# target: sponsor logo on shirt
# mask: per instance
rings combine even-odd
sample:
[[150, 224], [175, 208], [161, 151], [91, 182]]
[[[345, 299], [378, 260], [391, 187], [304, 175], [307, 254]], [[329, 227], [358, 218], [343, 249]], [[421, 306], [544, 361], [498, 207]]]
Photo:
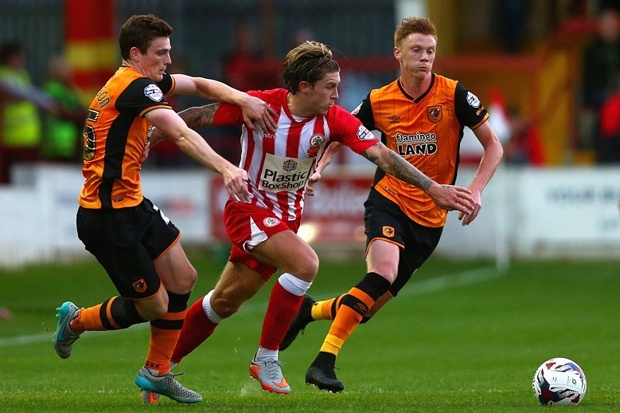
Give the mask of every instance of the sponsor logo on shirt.
[[375, 139], [375, 138], [371, 131], [370, 131], [365, 127], [362, 125], [360, 125], [357, 131], [357, 136], [360, 140], [364, 141], [365, 140], [371, 140]]
[[397, 133], [395, 137], [397, 152], [400, 156], [419, 155], [431, 155], [437, 152], [437, 137], [435, 133], [423, 133], [417, 132], [413, 134], [409, 134]]
[[466, 99], [469, 105], [473, 107], [473, 108], [477, 108], [480, 107], [481, 103], [477, 96], [470, 92], [468, 92]]
[[144, 95], [150, 99], [156, 102], [161, 102], [163, 98], [164, 94], [158, 86], [154, 84], [150, 84], [144, 88]]
[[315, 158], [308, 158], [304, 159], [283, 157], [270, 154], [266, 154], [262, 170], [260, 176], [259, 189], [270, 192], [291, 191], [296, 191], [304, 186], [309, 175], [309, 171]]
[[400, 119], [400, 116], [394, 115], [392, 115], [388, 117], [389, 121], [389, 123], [394, 124], [398, 123]]

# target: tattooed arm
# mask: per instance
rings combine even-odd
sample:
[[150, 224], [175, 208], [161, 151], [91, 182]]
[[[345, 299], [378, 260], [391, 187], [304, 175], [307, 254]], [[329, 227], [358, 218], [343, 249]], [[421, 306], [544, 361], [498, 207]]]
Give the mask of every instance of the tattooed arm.
[[[211, 126], [213, 125], [213, 117], [220, 103], [213, 103], [208, 105], [192, 107], [177, 113], [184, 120], [188, 127], [195, 129]], [[152, 127], [149, 131], [149, 143], [151, 147], [156, 144], [167, 138], [167, 136], [160, 130]]]
[[435, 204], [442, 208], [449, 210], [457, 210], [467, 214], [470, 213], [474, 205], [474, 200], [471, 195], [471, 191], [466, 188], [450, 185], [441, 185], [435, 182], [419, 170], [393, 151], [388, 148], [382, 143], [378, 142], [365, 151], [362, 155], [387, 173], [422, 190], [429, 195]]

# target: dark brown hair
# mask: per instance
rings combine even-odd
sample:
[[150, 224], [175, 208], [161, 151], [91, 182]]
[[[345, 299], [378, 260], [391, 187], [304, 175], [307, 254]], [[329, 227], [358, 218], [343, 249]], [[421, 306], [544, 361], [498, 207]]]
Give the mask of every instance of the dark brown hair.
[[119, 38], [119, 43], [122, 59], [129, 59], [129, 53], [132, 47], [137, 47], [141, 53], [145, 54], [152, 40], [159, 37], [170, 37], [173, 32], [172, 27], [165, 21], [151, 14], [146, 15], [135, 15], [129, 18], [123, 25], [120, 31]]

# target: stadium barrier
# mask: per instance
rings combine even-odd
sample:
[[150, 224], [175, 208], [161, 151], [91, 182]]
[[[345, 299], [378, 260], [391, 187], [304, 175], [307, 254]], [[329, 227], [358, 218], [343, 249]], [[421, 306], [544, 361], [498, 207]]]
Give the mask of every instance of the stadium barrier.
[[[456, 213], [450, 214], [437, 254], [458, 258], [494, 258], [500, 266], [509, 265], [511, 258], [551, 258], [564, 257], [576, 259], [597, 258], [620, 259], [620, 213], [618, 205], [620, 190], [617, 179], [620, 174], [620, 167], [598, 168], [508, 168], [502, 167], [482, 195], [483, 208], [478, 218], [469, 227], [462, 227]], [[0, 214], [3, 218], [3, 230], [0, 234], [0, 267], [14, 266], [26, 263], [68, 259], [88, 255], [76, 235], [75, 222], [77, 199], [83, 180], [75, 166], [41, 164], [37, 165], [18, 165], [15, 170], [16, 184], [0, 187]], [[316, 187], [316, 196], [307, 198], [304, 224], [300, 231], [319, 251], [337, 257], [363, 254], [363, 202], [372, 179], [373, 168], [328, 169], [323, 179]], [[221, 223], [221, 209], [226, 199], [226, 192], [217, 176], [198, 169], [176, 172], [147, 170], [142, 173], [144, 193], [169, 216], [182, 231], [184, 244], [215, 246], [227, 243]], [[476, 171], [471, 166], [460, 169], [457, 184], [466, 185]]]

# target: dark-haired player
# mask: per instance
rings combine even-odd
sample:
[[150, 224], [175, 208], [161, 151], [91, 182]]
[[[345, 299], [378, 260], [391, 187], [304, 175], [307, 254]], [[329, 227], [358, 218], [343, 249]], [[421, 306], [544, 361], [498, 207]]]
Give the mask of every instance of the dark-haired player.
[[149, 321], [151, 326], [150, 344], [144, 367], [139, 370], [135, 383], [143, 390], [165, 395], [180, 402], [191, 403], [202, 401], [200, 394], [183, 387], [170, 372], [169, 360], [180, 333], [191, 291], [197, 276], [180, 243], [180, 232], [170, 219], [141, 193], [140, 171], [147, 144], [147, 131], [152, 124], [165, 132], [183, 151], [204, 166], [222, 175], [230, 195], [242, 200], [248, 200], [247, 173], [215, 153], [199, 134], [187, 126], [166, 101], [165, 95], [191, 94], [239, 105], [249, 128], [254, 120], [263, 130], [274, 130], [273, 112], [264, 102], [216, 81], [179, 74], [170, 75], [165, 72], [170, 62], [172, 28], [164, 21], [152, 15], [137, 15], [128, 19], [120, 30], [119, 43], [123, 64], [97, 94], [90, 105], [84, 131], [84, 154], [83, 173], [85, 180], [79, 199], [77, 226], [79, 238], [106, 270], [119, 294], [95, 306], [81, 309], [68, 300], [58, 308], [54, 349], [63, 360], [71, 355], [73, 344], [84, 331], [123, 329], [135, 324]]

